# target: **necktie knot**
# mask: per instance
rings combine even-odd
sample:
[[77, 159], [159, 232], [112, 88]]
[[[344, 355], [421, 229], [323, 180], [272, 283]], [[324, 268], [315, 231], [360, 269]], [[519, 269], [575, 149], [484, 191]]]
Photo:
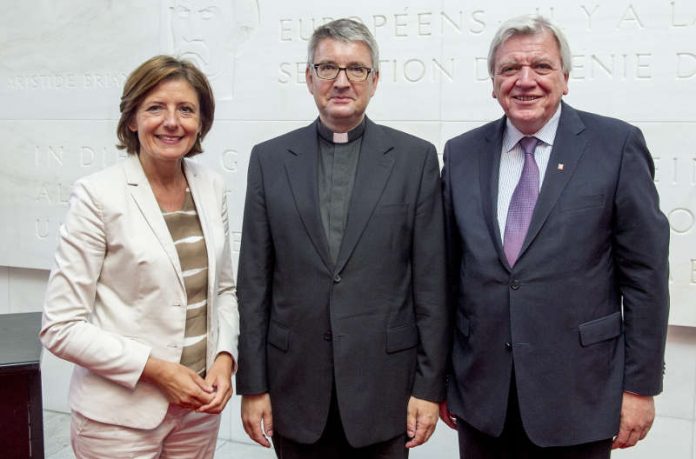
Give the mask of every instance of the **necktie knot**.
[[536, 137], [530, 136], [526, 137], [523, 137], [519, 142], [520, 145], [526, 156], [527, 155], [533, 155], [536, 147], [539, 141]]

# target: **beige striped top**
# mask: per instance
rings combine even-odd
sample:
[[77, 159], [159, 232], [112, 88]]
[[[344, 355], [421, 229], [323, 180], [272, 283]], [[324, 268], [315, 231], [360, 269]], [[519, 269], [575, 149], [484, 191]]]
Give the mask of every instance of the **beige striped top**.
[[196, 209], [189, 189], [187, 187], [184, 205], [181, 210], [162, 213], [176, 247], [183, 275], [187, 297], [187, 308], [184, 347], [180, 363], [204, 377], [206, 368], [207, 318], [208, 257], [202, 230]]

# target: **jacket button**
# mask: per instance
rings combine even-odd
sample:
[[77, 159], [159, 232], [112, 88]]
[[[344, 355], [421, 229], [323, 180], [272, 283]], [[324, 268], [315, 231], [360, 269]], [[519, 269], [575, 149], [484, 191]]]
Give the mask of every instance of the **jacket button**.
[[514, 290], [515, 290], [519, 289], [520, 285], [520, 284], [519, 280], [513, 280], [511, 284], [511, 288]]
[[341, 282], [342, 279], [340, 275], [338, 274], [336, 274], [333, 279], [334, 283], [337, 283]]
[[506, 352], [507, 351], [511, 351], [512, 349], [512, 344], [510, 342], [506, 342], [505, 345]]
[[324, 333], [323, 338], [326, 341], [331, 341], [332, 339], [332, 332], [330, 331], [328, 331]]

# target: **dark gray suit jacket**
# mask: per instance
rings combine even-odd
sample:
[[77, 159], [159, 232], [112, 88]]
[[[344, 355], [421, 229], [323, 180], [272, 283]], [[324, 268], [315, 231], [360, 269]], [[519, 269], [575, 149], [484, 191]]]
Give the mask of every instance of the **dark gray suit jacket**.
[[566, 446], [609, 438], [617, 434], [623, 390], [651, 396], [661, 392], [668, 309], [668, 224], [658, 205], [658, 197], [653, 181], [653, 163], [640, 130], [624, 122], [576, 110], [563, 103], [559, 125], [541, 191], [519, 259], [512, 270], [505, 261], [497, 218], [498, 178], [505, 117], [459, 136], [446, 143], [443, 184], [453, 308], [456, 322], [447, 400], [451, 411], [485, 433], [496, 436], [503, 430], [513, 365], [522, 420], [530, 439], [540, 446]]
[[239, 268], [238, 291], [241, 327], [237, 388], [240, 395], [270, 392], [275, 431], [298, 442], [312, 443], [321, 436], [327, 417], [334, 383], [347, 440], [356, 448], [389, 439], [405, 431], [407, 401], [411, 395], [433, 401], [443, 400], [447, 347], [446, 269], [444, 246], [444, 229], [437, 156], [434, 147], [425, 141], [367, 120], [344, 236], [335, 266], [331, 261], [319, 211], [317, 177], [318, 141], [314, 124], [255, 146], [250, 159]]

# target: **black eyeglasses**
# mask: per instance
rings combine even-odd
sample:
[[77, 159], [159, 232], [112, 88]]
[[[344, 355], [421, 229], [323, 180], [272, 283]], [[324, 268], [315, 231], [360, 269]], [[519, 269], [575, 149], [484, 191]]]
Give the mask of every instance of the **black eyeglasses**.
[[356, 65], [345, 67], [340, 67], [335, 64], [329, 63], [322, 63], [318, 64], [314, 64], [313, 67], [318, 78], [328, 80], [333, 80], [337, 79], [340, 72], [344, 71], [349, 81], [356, 82], [365, 81], [373, 70], [373, 69], [367, 67]]

